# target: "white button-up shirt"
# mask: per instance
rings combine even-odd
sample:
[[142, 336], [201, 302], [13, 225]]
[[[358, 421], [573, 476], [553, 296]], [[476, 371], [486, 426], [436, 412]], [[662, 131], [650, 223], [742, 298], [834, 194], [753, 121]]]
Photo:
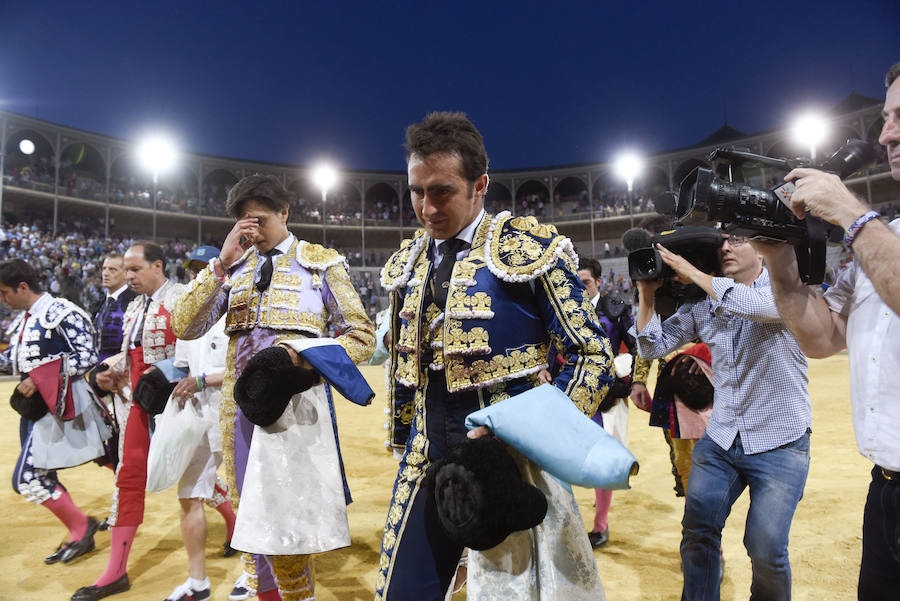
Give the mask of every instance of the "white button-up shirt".
[[[839, 273], [835, 283], [824, 295], [831, 310], [847, 317], [847, 344], [850, 366], [850, 383], [853, 423], [857, 443], [860, 453], [881, 467], [900, 472], [900, 346], [900, 317], [891, 310], [878, 295], [871, 281], [855, 259]], [[900, 218], [889, 224], [892, 230], [900, 235]]]

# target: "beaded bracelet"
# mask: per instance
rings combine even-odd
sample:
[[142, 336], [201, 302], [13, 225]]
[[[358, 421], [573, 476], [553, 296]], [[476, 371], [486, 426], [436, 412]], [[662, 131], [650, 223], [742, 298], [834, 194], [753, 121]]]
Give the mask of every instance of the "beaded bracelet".
[[865, 224], [872, 220], [880, 217], [880, 215], [877, 211], [870, 210], [859, 217], [853, 222], [847, 230], [843, 240], [847, 248], [851, 248], [856, 236]]

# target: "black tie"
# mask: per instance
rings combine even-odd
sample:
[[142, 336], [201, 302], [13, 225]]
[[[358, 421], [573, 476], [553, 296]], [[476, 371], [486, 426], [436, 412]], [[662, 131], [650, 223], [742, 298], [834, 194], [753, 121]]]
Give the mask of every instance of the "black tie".
[[266, 259], [260, 270], [260, 276], [259, 280], [256, 284], [257, 290], [260, 292], [267, 290], [270, 285], [273, 272], [273, 257], [281, 253], [276, 247], [265, 253]]
[[446, 303], [450, 277], [452, 273], [453, 267], [457, 259], [457, 254], [469, 244], [461, 239], [453, 238], [440, 243], [439, 247], [443, 256], [434, 273], [434, 300], [436, 305], [441, 308], [445, 307]]

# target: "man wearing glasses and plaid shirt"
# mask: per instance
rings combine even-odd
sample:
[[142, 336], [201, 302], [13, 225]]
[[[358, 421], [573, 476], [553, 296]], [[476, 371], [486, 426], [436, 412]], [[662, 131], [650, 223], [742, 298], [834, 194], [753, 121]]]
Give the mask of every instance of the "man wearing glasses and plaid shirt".
[[705, 433], [695, 446], [686, 499], [681, 550], [685, 601], [719, 600], [721, 573], [721, 532], [734, 502], [748, 486], [752, 495], [743, 539], [752, 563], [751, 597], [770, 600], [791, 599], [791, 574], [788, 553], [788, 537], [793, 514], [802, 495], [808, 473], [811, 406], [807, 388], [807, 364], [805, 356], [779, 316], [761, 256], [744, 237], [724, 236], [719, 260], [724, 278], [703, 273], [683, 258], [658, 245], [659, 254], [681, 282], [696, 284], [709, 295], [702, 300], [683, 306], [663, 323], [654, 310], [654, 294], [662, 281], [638, 281], [639, 305], [636, 327], [638, 352], [642, 358], [658, 358], [697, 338], [708, 345], [711, 352], [715, 393], [713, 411]]

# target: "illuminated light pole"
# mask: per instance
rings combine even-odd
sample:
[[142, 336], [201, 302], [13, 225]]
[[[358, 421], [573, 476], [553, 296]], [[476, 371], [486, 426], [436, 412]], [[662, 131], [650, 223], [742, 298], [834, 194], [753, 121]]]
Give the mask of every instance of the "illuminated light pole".
[[322, 225], [323, 245], [326, 245], [326, 230], [325, 213], [327, 198], [327, 191], [334, 186], [338, 179], [338, 174], [334, 167], [328, 164], [320, 164], [314, 170], [312, 175], [314, 182], [321, 191], [322, 195]]
[[616, 172], [627, 184], [630, 222], [630, 227], [634, 228], [633, 207], [633, 186], [634, 180], [640, 173], [643, 167], [643, 161], [640, 156], [632, 152], [624, 152], [618, 156], [614, 162], [614, 168]]
[[828, 122], [819, 114], [810, 112], [802, 115], [795, 120], [791, 128], [792, 135], [795, 141], [810, 149], [810, 158], [814, 163], [816, 159], [816, 149], [825, 138], [828, 132]]
[[137, 150], [137, 155], [141, 164], [152, 173], [153, 179], [152, 214], [152, 240], [156, 241], [157, 219], [157, 191], [159, 174], [169, 170], [174, 166], [176, 158], [176, 151], [173, 143], [168, 138], [158, 135], [147, 138], [140, 143]]

